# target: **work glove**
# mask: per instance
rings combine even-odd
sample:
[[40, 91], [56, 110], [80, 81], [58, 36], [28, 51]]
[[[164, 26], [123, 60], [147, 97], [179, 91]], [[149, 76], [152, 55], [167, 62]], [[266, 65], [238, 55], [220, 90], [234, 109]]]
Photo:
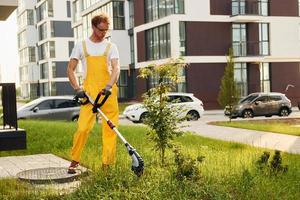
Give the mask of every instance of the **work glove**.
[[83, 89], [80, 88], [75, 90], [76, 92], [76, 96], [79, 98], [85, 98], [85, 93]]
[[106, 87], [101, 90], [102, 95], [108, 96], [111, 95], [112, 91], [112, 86], [108, 85], [106, 85]]

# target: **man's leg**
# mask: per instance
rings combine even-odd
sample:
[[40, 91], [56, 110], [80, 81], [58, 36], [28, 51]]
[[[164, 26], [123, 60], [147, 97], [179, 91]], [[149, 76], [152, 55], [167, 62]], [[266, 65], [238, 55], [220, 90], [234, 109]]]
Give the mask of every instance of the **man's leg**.
[[93, 126], [95, 122], [96, 116], [97, 115], [92, 112], [92, 105], [88, 104], [81, 107], [78, 122], [78, 127], [73, 139], [73, 146], [71, 152], [71, 156], [73, 161], [79, 162], [82, 151], [85, 144], [87, 140], [88, 136], [89, 133]]

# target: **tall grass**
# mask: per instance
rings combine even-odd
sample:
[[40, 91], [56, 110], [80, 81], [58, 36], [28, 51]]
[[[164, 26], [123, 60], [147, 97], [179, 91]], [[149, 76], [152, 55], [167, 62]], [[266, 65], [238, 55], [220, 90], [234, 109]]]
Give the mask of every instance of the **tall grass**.
[[[176, 169], [172, 152], [168, 150], [166, 164], [161, 167], [158, 154], [152, 149], [153, 143], [146, 138], [146, 128], [142, 126], [121, 126], [120, 130], [127, 140], [135, 147], [145, 160], [145, 172], [141, 178], [137, 178], [130, 170], [131, 161], [122, 143], [118, 141], [116, 165], [105, 175], [101, 170], [101, 141], [100, 126], [96, 125], [90, 135], [82, 156], [81, 163], [93, 171], [90, 176], [82, 179], [81, 187], [74, 193], [67, 195], [60, 195], [35, 189], [30, 185], [13, 180], [0, 180], [0, 198], [11, 199], [107, 199], [230, 199], [300, 199], [300, 156], [283, 153], [283, 163], [289, 166], [287, 173], [274, 176], [266, 176], [254, 167], [254, 163], [265, 150], [241, 144], [219, 141], [196, 136], [188, 133], [177, 139], [175, 143], [182, 146], [182, 152], [195, 158], [199, 155], [205, 156], [204, 162], [199, 165], [201, 176], [200, 180], [191, 180], [185, 179], [181, 181], [177, 180], [173, 174]], [[0, 156], [19, 155], [42, 153], [52, 153], [68, 159], [73, 134], [76, 128], [76, 123], [62, 122], [28, 121], [21, 121], [19, 126], [26, 129], [28, 136], [28, 150], [5, 152], [0, 152]]]

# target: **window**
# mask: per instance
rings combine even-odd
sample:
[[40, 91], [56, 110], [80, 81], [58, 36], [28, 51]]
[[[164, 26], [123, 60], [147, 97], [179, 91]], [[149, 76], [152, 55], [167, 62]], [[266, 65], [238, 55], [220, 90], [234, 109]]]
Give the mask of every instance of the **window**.
[[183, 14], [184, 12], [184, 0], [145, 0], [145, 12], [146, 22], [150, 22], [161, 18], [172, 14]]
[[74, 2], [73, 3], [73, 22], [78, 22], [76, 21], [80, 20], [80, 1], [78, 0]]
[[234, 78], [237, 84], [237, 86], [240, 96], [247, 96], [248, 92], [247, 81], [247, 64], [245, 63], [235, 63], [234, 70]]
[[120, 2], [116, 1], [117, 2], [113, 2], [113, 28], [116, 30], [121, 30], [125, 29], [125, 25], [124, 8], [124, 2]]
[[40, 67], [40, 79], [48, 79], [48, 70], [49, 72], [48, 67], [48, 62], [41, 64]]
[[29, 47], [28, 50], [29, 58], [29, 62], [35, 62], [36, 61], [35, 52], [35, 47]]
[[131, 63], [134, 63], [135, 61], [135, 56], [134, 53], [135, 55], [134, 48], [134, 38], [132, 34], [130, 37], [130, 49]]
[[56, 78], [57, 76], [56, 63], [57, 62], [52, 62], [52, 78]]
[[232, 15], [260, 15], [267, 16], [268, 14], [268, 0], [249, 1], [247, 0], [232, 0]]
[[54, 58], [55, 56], [55, 41], [51, 41], [49, 42], [50, 46], [50, 58]]
[[146, 56], [147, 60], [151, 60], [167, 58], [170, 57], [170, 30], [169, 32], [170, 26], [171, 25], [167, 24], [165, 25], [159, 26], [155, 28], [147, 30], [146, 33]]
[[268, 96], [262, 96], [258, 98], [257, 97], [256, 102], [260, 101], [258, 102], [262, 102], [265, 103], [269, 101], [269, 100]]
[[179, 28], [180, 44], [180, 54], [181, 56], [185, 56], [186, 54], [186, 33], [185, 22], [179, 22]]
[[268, 1], [270, 0], [260, 0], [259, 2], [258, 0], [259, 13], [260, 15], [267, 16], [269, 15], [269, 9], [268, 7], [269, 3]]
[[128, 71], [126, 70], [121, 70], [120, 76], [118, 82], [119, 92], [118, 97], [121, 98], [128, 98]]
[[37, 16], [37, 22], [41, 21], [47, 18], [48, 17], [53, 17], [53, 12], [54, 14], [53, 7], [53, 0], [47, 0], [38, 7], [36, 12]]
[[26, 42], [26, 30], [22, 31], [22, 32], [18, 34], [18, 47], [21, 48], [25, 46]]
[[42, 40], [43, 40], [47, 38], [47, 22], [44, 23], [39, 26], [39, 39]]
[[281, 101], [282, 100], [281, 96], [270, 96], [270, 101]]
[[43, 110], [52, 109], [54, 108], [54, 105], [53, 100], [47, 100], [39, 104], [38, 104], [37, 108], [38, 106], [39, 110]]
[[51, 96], [56, 96], [57, 94], [56, 82], [51, 82]]
[[129, 28], [133, 28], [134, 26], [134, 4], [133, 0], [129, 0]]
[[[43, 83], [39, 84], [41, 85], [41, 95], [44, 96], [49, 96], [49, 83]], [[54, 106], [53, 103], [51, 108], [55, 107]]]
[[246, 34], [246, 24], [232, 24], [232, 38], [233, 44], [232, 42], [233, 52], [234, 56], [246, 56], [247, 54], [247, 42], [246, 44], [247, 39]]
[[270, 54], [269, 49], [269, 24], [267, 23], [260, 23], [259, 26], [259, 31], [260, 29], [259, 36], [259, 41], [260, 47], [259, 46], [260, 53], [259, 51], [260, 55], [268, 55]]
[[34, 25], [34, 19], [33, 14], [33, 10], [27, 10], [27, 25]]
[[270, 80], [269, 67], [269, 63], [261, 63], [260, 68], [260, 72], [261, 92], [269, 92], [271, 91], [270, 84]]
[[77, 107], [78, 105], [79, 104], [74, 101], [66, 99], [56, 99], [55, 102], [55, 108], [64, 108]]

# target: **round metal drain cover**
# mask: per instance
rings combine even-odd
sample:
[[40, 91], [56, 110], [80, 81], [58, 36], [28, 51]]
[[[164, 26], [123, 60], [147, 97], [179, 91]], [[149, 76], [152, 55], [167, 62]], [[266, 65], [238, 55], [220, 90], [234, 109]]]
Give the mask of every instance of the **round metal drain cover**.
[[81, 173], [82, 175], [81, 170], [77, 170], [77, 173], [73, 174], [69, 174], [67, 173], [68, 169], [67, 168], [59, 167], [51, 167], [49, 168], [45, 168], [33, 169], [27, 170], [20, 172], [16, 175], [20, 180], [38, 184], [53, 183], [53, 182], [58, 183], [63, 183], [70, 182], [77, 178]]

